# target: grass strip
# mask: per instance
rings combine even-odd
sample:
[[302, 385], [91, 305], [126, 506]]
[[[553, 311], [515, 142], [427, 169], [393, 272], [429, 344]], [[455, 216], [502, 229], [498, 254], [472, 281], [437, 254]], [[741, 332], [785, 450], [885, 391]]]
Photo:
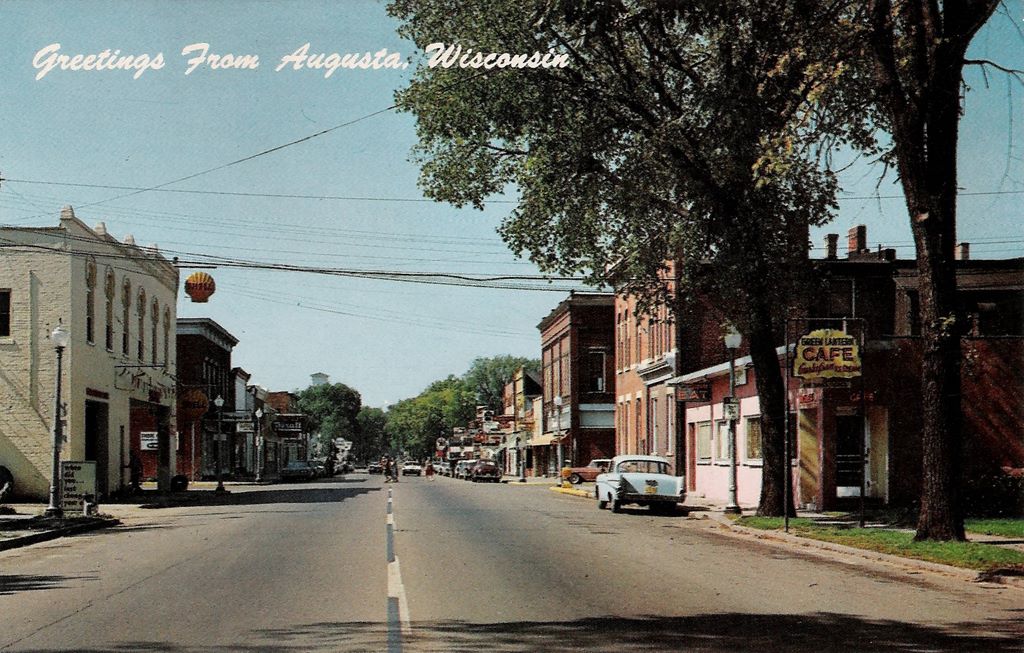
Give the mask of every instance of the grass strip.
[[1024, 539], [1024, 519], [969, 519], [965, 520], [965, 529], [969, 532], [1018, 539]]
[[[790, 519], [790, 533], [798, 536], [893, 555], [982, 571], [1005, 568], [1024, 567], [1024, 552], [995, 545], [967, 542], [935, 542], [931, 541], [915, 542], [913, 531], [881, 528], [840, 528], [820, 525], [809, 519]], [[746, 517], [737, 520], [738, 525], [763, 530], [781, 530], [783, 526], [782, 518]]]

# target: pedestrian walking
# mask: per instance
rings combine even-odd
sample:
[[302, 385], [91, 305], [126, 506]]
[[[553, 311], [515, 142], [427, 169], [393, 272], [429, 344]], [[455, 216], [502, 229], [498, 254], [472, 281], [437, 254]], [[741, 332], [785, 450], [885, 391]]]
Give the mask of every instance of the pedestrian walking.
[[385, 478], [385, 482], [391, 482], [393, 471], [393, 465], [391, 460], [389, 456], [382, 457], [382, 463], [383, 473]]
[[425, 474], [428, 480], [430, 481], [434, 480], [434, 470], [433, 466], [432, 461], [428, 460], [425, 467]]

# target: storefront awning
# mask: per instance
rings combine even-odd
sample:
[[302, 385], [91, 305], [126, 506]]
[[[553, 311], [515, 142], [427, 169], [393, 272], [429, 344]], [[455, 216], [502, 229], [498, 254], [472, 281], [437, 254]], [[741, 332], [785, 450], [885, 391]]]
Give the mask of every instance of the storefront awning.
[[547, 446], [558, 442], [561, 438], [553, 434], [548, 435], [544, 435], [532, 438], [528, 443], [531, 446]]

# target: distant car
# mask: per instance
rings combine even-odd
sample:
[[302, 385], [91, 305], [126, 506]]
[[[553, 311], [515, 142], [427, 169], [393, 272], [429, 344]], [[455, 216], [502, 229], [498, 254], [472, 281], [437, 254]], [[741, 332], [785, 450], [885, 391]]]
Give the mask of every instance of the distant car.
[[598, 475], [596, 479], [595, 494], [600, 510], [610, 505], [613, 512], [619, 512], [623, 504], [634, 504], [651, 507], [651, 511], [669, 513], [675, 511], [677, 505], [683, 503], [685, 499], [684, 478], [669, 474], [670, 464], [666, 458], [647, 455], [622, 455], [612, 459], [609, 471]]
[[383, 474], [383, 466], [378, 462], [372, 462], [367, 465], [367, 472], [370, 474]]
[[401, 470], [401, 475], [415, 475], [419, 476], [422, 475], [422, 468], [417, 461], [409, 461], [404, 464]]
[[454, 472], [454, 477], [465, 480], [469, 478], [468, 474], [470, 467], [477, 462], [474, 458], [473, 460], [460, 460], [456, 465]]
[[285, 467], [281, 469], [280, 476], [281, 480], [313, 480], [316, 476], [316, 471], [313, 465], [308, 461], [297, 460], [288, 462]]
[[587, 466], [579, 467], [566, 468], [562, 470], [562, 477], [566, 479], [572, 484], [577, 485], [583, 482], [590, 482], [595, 481], [598, 475], [607, 471], [610, 467], [611, 463], [611, 459], [604, 458], [600, 459], [593, 459]]
[[474, 482], [481, 482], [488, 481], [496, 483], [500, 481], [502, 474], [501, 470], [493, 460], [478, 460], [469, 470], [468, 474], [470, 479]]

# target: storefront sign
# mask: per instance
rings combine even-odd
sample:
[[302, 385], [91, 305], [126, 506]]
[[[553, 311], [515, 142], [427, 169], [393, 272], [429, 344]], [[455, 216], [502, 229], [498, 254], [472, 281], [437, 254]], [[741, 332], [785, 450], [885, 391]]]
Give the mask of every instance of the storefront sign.
[[96, 463], [91, 461], [61, 461], [61, 482], [63, 487], [61, 508], [66, 512], [81, 511], [84, 497], [90, 496], [90, 502], [96, 502]]
[[827, 329], [818, 329], [800, 338], [796, 347], [793, 372], [794, 376], [808, 380], [832, 378], [847, 378], [860, 377], [862, 370], [859, 346], [856, 338], [841, 330]]
[[272, 428], [274, 432], [279, 434], [283, 437], [298, 437], [304, 432], [304, 422], [303, 415], [278, 415], [272, 424]]
[[685, 385], [678, 387], [676, 393], [676, 399], [679, 401], [696, 402], [708, 402], [711, 398], [711, 384], [708, 382], [697, 383]]
[[142, 451], [158, 451], [159, 447], [158, 442], [158, 432], [140, 432], [140, 447]]

